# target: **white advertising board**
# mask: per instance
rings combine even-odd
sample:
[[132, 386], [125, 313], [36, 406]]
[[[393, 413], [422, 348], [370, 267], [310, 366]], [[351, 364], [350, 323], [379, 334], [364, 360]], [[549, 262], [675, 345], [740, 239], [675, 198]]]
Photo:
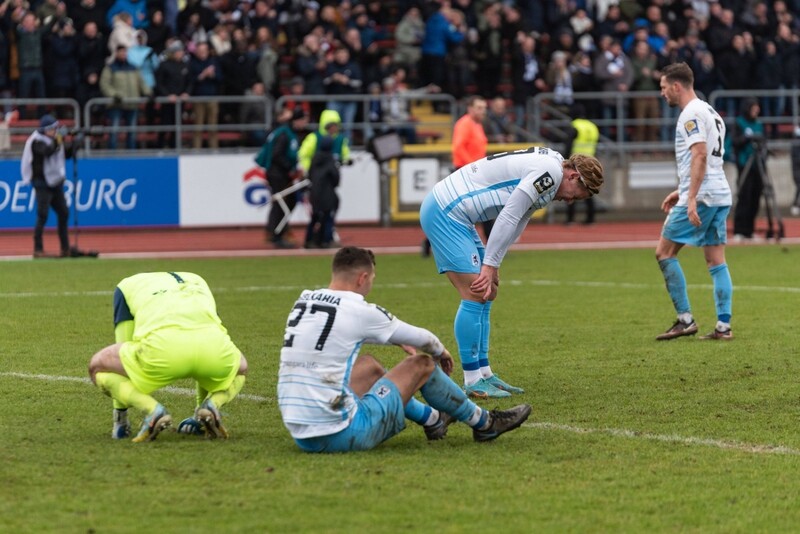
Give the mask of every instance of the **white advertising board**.
[[[179, 157], [179, 184], [180, 226], [191, 226], [264, 225], [270, 208], [265, 203], [270, 197], [260, 168], [253, 162], [254, 154], [222, 155], [189, 155]], [[340, 206], [336, 219], [340, 223], [378, 223], [380, 219], [380, 198], [379, 167], [369, 153], [353, 151], [353, 165], [341, 167], [341, 179], [339, 188]], [[309, 219], [307, 206], [299, 206], [292, 212], [291, 224], [306, 224]]]
[[399, 184], [399, 199], [401, 204], [421, 204], [427, 194], [440, 179], [440, 161], [436, 158], [404, 158], [400, 160], [398, 172]]

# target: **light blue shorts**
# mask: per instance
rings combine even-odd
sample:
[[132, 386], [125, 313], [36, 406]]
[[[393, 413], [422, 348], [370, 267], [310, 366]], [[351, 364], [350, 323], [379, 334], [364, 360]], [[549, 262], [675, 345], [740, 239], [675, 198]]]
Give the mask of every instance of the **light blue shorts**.
[[663, 237], [677, 243], [699, 247], [719, 245], [727, 243], [727, 235], [726, 220], [730, 210], [730, 206], [708, 206], [698, 202], [698, 214], [701, 220], [701, 225], [697, 228], [689, 221], [686, 206], [676, 206], [672, 208], [665, 221], [662, 233]]
[[479, 273], [484, 256], [485, 248], [477, 231], [474, 226], [468, 227], [459, 223], [447, 216], [437, 203], [432, 193], [429, 193], [423, 202], [420, 209], [420, 222], [423, 230], [430, 243], [439, 274], [450, 271], [460, 273]]
[[361, 451], [373, 449], [381, 443], [402, 431], [405, 427], [404, 405], [401, 394], [394, 383], [387, 378], [381, 378], [373, 386], [367, 394], [357, 401], [358, 408], [354, 417], [348, 427], [335, 434], [303, 439], [294, 439], [298, 446], [305, 452], [324, 452], [328, 453], [339, 452]]

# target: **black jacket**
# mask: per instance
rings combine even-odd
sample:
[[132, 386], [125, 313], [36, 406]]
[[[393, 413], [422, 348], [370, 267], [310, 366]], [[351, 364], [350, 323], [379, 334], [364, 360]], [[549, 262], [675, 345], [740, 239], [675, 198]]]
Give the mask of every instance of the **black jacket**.
[[339, 203], [339, 198], [336, 192], [336, 188], [339, 184], [340, 176], [338, 165], [331, 152], [317, 152], [314, 156], [311, 163], [308, 174], [308, 178], [311, 182], [310, 198], [313, 212], [326, 211], [334, 211], [338, 209]]

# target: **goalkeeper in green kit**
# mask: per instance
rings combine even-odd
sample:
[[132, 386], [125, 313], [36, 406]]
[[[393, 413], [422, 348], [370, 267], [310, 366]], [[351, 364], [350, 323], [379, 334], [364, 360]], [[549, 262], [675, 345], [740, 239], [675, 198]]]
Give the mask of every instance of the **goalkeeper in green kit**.
[[126, 409], [133, 407], [146, 414], [139, 433], [133, 438], [134, 442], [151, 441], [172, 424], [172, 418], [165, 408], [149, 394], [186, 377], [196, 380], [197, 407], [193, 416], [181, 422], [177, 431], [189, 434], [203, 434], [211, 438], [227, 438], [228, 434], [221, 421], [219, 409], [234, 398], [243, 387], [247, 370], [246, 359], [232, 341], [217, 314], [215, 300], [206, 282], [196, 274], [184, 272], [156, 272], [137, 274], [122, 280], [114, 291], [114, 318], [116, 343], [101, 350], [89, 362], [89, 371], [92, 381], [113, 400], [114, 414], [113, 438], [122, 439], [132, 435]]

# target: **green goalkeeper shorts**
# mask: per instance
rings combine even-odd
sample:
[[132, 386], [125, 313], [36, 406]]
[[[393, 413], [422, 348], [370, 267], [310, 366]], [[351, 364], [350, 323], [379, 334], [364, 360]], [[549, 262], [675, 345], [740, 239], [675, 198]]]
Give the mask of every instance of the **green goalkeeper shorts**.
[[222, 391], [228, 388], [238, 372], [241, 358], [241, 353], [231, 340], [228, 334], [215, 325], [207, 328], [192, 329], [166, 328], [155, 330], [141, 340], [125, 342], [120, 349], [120, 359], [133, 385], [142, 392], [149, 393], [184, 378], [193, 378], [204, 389], [210, 392]]

